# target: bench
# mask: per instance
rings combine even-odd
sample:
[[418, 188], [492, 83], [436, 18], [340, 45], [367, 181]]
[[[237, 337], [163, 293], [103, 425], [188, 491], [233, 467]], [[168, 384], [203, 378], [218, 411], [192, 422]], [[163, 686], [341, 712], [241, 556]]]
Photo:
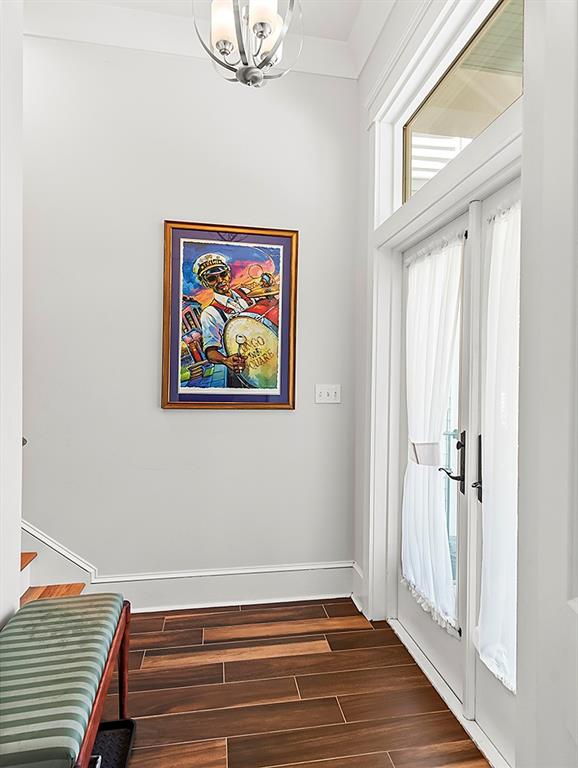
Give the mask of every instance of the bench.
[[130, 604], [117, 594], [97, 594], [85, 596], [33, 601], [21, 608], [7, 623], [0, 633], [0, 768], [88, 768], [104, 705], [105, 698], [117, 660], [119, 679], [119, 718], [127, 718], [128, 670]]

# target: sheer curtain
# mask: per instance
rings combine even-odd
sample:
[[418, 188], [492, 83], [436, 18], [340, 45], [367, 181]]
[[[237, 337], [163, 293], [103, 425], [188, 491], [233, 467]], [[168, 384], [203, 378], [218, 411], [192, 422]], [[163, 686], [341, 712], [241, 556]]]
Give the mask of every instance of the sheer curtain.
[[420, 256], [408, 265], [408, 284], [406, 334], [406, 372], [409, 454], [404, 483], [402, 520], [402, 577], [423, 609], [431, 613], [433, 619], [442, 626], [456, 626], [456, 600], [443, 500], [444, 476], [439, 471], [441, 456], [440, 445], [450, 392], [452, 364], [457, 353], [461, 298], [461, 284], [463, 240], [456, 238]]
[[479, 629], [479, 650], [482, 661], [507, 688], [514, 691], [516, 682], [517, 513], [518, 507], [518, 417], [519, 339], [520, 245], [521, 207], [518, 203], [489, 221], [486, 256], [489, 263], [489, 279], [485, 355], [485, 377], [482, 410], [482, 460], [483, 482], [482, 529], [483, 540]]

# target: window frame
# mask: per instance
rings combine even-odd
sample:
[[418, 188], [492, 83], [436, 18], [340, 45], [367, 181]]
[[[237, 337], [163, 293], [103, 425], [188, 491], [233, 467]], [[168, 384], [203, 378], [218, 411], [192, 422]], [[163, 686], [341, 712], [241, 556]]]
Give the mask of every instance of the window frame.
[[373, 202], [373, 229], [377, 230], [389, 217], [403, 205], [403, 126], [478, 30], [502, 0], [474, 0], [473, 4], [465, 3], [460, 0], [447, 0], [444, 9], [430, 26], [424, 41], [404, 65], [402, 71], [395, 71], [396, 86], [384, 94], [388, 79], [383, 78], [379, 88], [374, 89], [370, 99], [365, 105], [368, 110], [368, 128], [371, 133], [373, 148], [371, 183], [371, 194]]
[[[407, 173], [411, 158], [411, 145], [408, 139], [408, 126], [426, 103], [430, 97], [450, 73], [466, 51], [484, 32], [502, 8], [509, 0], [498, 0], [486, 17], [454, 57], [441, 76], [439, 76], [433, 85], [405, 121], [402, 130], [402, 165], [401, 174], [402, 204], [406, 203], [411, 196], [411, 179]], [[490, 125], [504, 113], [502, 112], [493, 119]], [[522, 92], [518, 98], [523, 97], [523, 83]]]

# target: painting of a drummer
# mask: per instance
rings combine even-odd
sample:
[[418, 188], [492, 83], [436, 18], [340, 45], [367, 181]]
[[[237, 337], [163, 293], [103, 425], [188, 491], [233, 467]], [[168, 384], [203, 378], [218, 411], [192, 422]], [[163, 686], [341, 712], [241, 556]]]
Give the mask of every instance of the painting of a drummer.
[[193, 270], [200, 284], [213, 292], [213, 299], [203, 310], [201, 314], [202, 344], [207, 360], [216, 364], [224, 364], [227, 368], [227, 387], [247, 387], [246, 383], [239, 377], [246, 365], [246, 359], [241, 353], [227, 354], [224, 345], [223, 333], [227, 320], [250, 308], [252, 301], [242, 289], [233, 291], [231, 270], [225, 257], [219, 253], [206, 253], [199, 257], [194, 264]]
[[171, 376], [178, 369], [177, 392], [191, 399], [185, 402], [213, 403], [220, 404], [246, 403], [243, 407], [257, 407], [286, 398], [292, 387], [294, 324], [294, 250], [286, 243], [269, 242], [269, 234], [255, 233], [255, 240], [245, 232], [225, 232], [215, 235], [212, 226], [206, 237], [183, 237], [173, 261], [178, 261], [180, 278], [177, 289], [172, 288], [169, 329], [171, 334]]

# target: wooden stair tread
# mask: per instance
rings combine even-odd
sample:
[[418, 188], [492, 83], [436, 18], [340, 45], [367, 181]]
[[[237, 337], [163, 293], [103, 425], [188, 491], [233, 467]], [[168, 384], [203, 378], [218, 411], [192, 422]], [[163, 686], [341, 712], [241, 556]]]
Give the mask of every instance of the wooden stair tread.
[[37, 552], [21, 552], [21, 560], [20, 569], [21, 571], [25, 569], [37, 556]]
[[71, 596], [75, 596], [81, 594], [86, 585], [83, 583], [72, 583], [68, 584], [61, 584], [38, 586], [33, 586], [28, 589], [21, 598], [21, 606], [34, 600], [56, 598]]

